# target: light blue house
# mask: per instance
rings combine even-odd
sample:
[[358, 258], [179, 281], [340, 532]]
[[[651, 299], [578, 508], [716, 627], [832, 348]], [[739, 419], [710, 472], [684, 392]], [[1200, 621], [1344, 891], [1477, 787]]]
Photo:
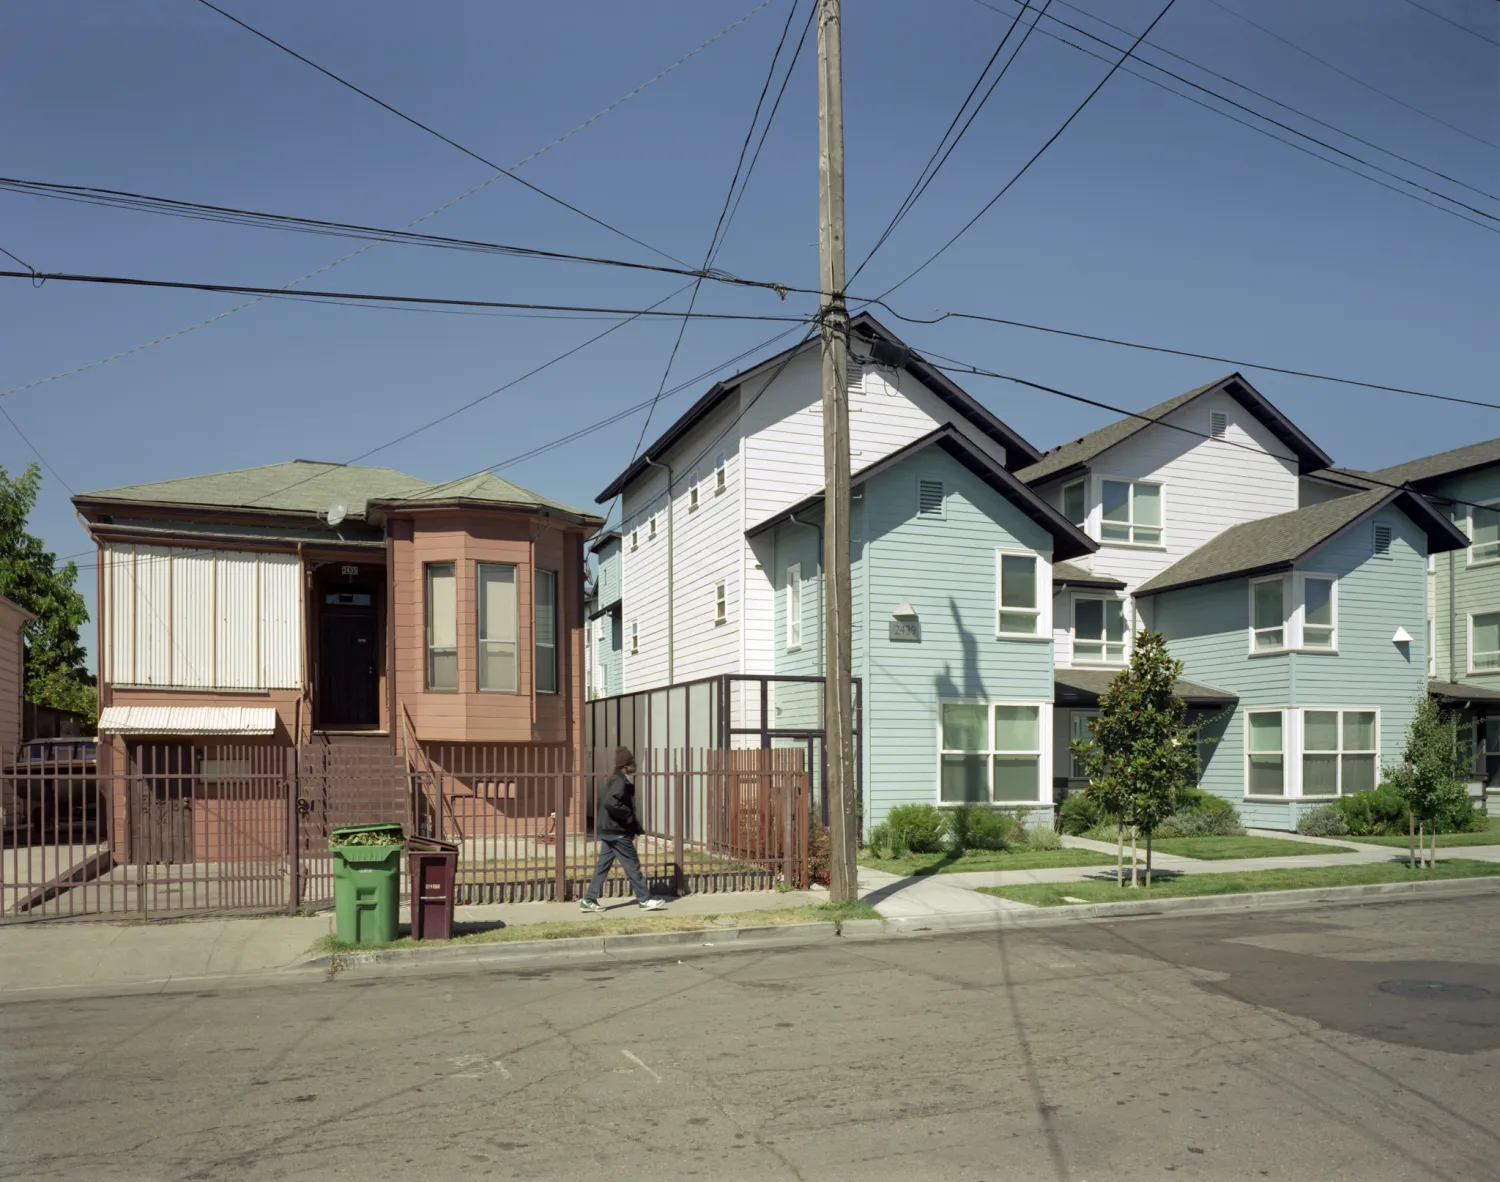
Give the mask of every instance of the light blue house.
[[[851, 528], [854, 674], [863, 686], [862, 780], [865, 826], [876, 824], [897, 803], [983, 804], [1034, 809], [1049, 824], [1052, 806], [1053, 631], [1051, 618], [1053, 565], [1093, 551], [1097, 544], [953, 426], [942, 426], [853, 475]], [[822, 675], [821, 491], [749, 528], [746, 535], [775, 586], [776, 674]], [[780, 689], [775, 708], [817, 716], [819, 688], [815, 683], [797, 694]]]
[[1235, 804], [1248, 825], [1289, 830], [1306, 808], [1377, 786], [1382, 766], [1399, 758], [1414, 704], [1427, 690], [1427, 568], [1429, 555], [1464, 549], [1467, 539], [1422, 496], [1410, 490], [1377, 488], [1231, 527], [1134, 589], [1144, 625], [1162, 633], [1188, 678], [1229, 691], [1237, 701], [1213, 714], [1206, 732], [1202, 786]]
[[592, 594], [586, 598], [585, 609], [588, 618], [585, 681], [588, 698], [602, 698], [623, 692], [623, 655], [621, 573], [621, 536], [619, 530], [607, 530], [595, 536], [588, 551], [596, 558], [596, 572]]

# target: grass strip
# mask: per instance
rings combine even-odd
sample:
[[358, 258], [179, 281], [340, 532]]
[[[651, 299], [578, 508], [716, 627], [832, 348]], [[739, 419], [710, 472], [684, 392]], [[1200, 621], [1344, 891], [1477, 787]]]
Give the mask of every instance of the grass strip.
[[[1500, 818], [1488, 818], [1485, 829], [1477, 832], [1453, 833], [1441, 833], [1436, 836], [1438, 849], [1480, 846], [1491, 846], [1500, 845]], [[1407, 834], [1389, 834], [1376, 836], [1349, 836], [1347, 840], [1361, 843], [1406, 849], [1410, 840]]]
[[1078, 882], [977, 888], [981, 893], [1043, 908], [1077, 903], [1139, 902], [1143, 900], [1402, 882], [1417, 882], [1500, 876], [1500, 863], [1455, 859], [1441, 862], [1432, 870], [1410, 870], [1404, 862], [1372, 863], [1331, 867], [1288, 868], [1218, 874], [1210, 873], [1188, 874], [1156, 879], [1151, 890], [1116, 887], [1112, 882]]
[[897, 859], [860, 858], [860, 865], [902, 876], [922, 876], [935, 874], [1006, 870], [1024, 870], [1102, 865], [1114, 863], [1114, 856], [1087, 850], [1066, 848], [1054, 851], [1010, 850], [1000, 851], [974, 851], [962, 855], [951, 853], [913, 854]]
[[456, 928], [470, 927], [448, 941], [416, 941], [407, 936], [386, 944], [347, 944], [330, 935], [318, 939], [309, 950], [314, 954], [337, 954], [386, 949], [427, 948], [639, 934], [653, 932], [723, 930], [724, 925], [713, 922], [718, 918], [731, 918], [744, 927], [778, 926], [814, 922], [842, 923], [848, 920], [880, 918], [872, 904], [858, 902], [841, 904], [808, 905], [712, 915], [677, 915], [645, 914], [628, 918], [606, 917], [509, 925], [485, 924], [455, 924]]
[[[1318, 844], [1285, 839], [1255, 836], [1206, 836], [1194, 837], [1157, 838], [1153, 840], [1153, 852], [1204, 860], [1356, 853], [1353, 848]], [[1144, 856], [1143, 841], [1139, 853]]]

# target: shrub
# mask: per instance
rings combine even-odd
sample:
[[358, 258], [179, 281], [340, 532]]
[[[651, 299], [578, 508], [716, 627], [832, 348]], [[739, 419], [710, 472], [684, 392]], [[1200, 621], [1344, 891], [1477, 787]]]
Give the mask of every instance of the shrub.
[[890, 826], [883, 822], [866, 833], [865, 847], [868, 853], [874, 857], [883, 859], [899, 857], [905, 851], [897, 852], [893, 847], [893, 837]]
[[943, 847], [943, 837], [946, 826], [944, 814], [934, 806], [926, 804], [911, 804], [894, 807], [890, 810], [884, 823], [889, 829], [891, 847], [905, 852], [922, 853], [940, 852]]
[[1061, 834], [1050, 826], [1036, 825], [1026, 827], [1023, 832], [1025, 844], [1032, 850], [1041, 851], [1057, 850], [1062, 848]]
[[990, 809], [964, 806], [950, 810], [946, 816], [946, 832], [949, 846], [954, 853], [962, 854], [970, 850], [1003, 850], [1019, 839], [1019, 825], [1013, 818]]
[[1346, 822], [1349, 836], [1370, 836], [1407, 833], [1409, 811], [1400, 796], [1385, 783], [1374, 790], [1343, 797], [1336, 804]]
[[829, 828], [822, 826], [814, 826], [809, 839], [809, 871], [811, 880], [815, 885], [829, 886], [831, 882], [831, 840]]
[[1300, 835], [1321, 837], [1341, 837], [1349, 835], [1349, 828], [1343, 813], [1338, 806], [1330, 804], [1319, 806], [1304, 813], [1299, 819], [1296, 830]]
[[1059, 824], [1062, 832], [1072, 836], [1083, 836], [1096, 827], [1104, 820], [1101, 809], [1096, 801], [1080, 793], [1068, 796], [1063, 802], [1060, 809]]
[[1228, 801], [1214, 794], [1195, 787], [1187, 787], [1178, 791], [1175, 803], [1174, 813], [1193, 815], [1222, 815], [1236, 812], [1232, 804]]
[[1223, 808], [1211, 808], [1195, 812], [1177, 812], [1168, 817], [1156, 830], [1156, 837], [1171, 837], [1242, 836], [1246, 832], [1237, 811], [1225, 802], [1219, 801]]
[[1486, 815], [1475, 806], [1464, 785], [1455, 782], [1439, 793], [1436, 800], [1435, 824], [1437, 833], [1456, 833], [1481, 831], [1487, 823]]

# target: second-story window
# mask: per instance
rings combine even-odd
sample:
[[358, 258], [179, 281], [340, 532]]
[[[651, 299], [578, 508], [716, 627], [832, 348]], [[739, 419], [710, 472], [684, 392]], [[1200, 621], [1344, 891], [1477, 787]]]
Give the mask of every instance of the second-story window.
[[726, 458], [724, 453], [718, 453], [715, 463], [715, 492], [723, 492], [727, 486], [727, 477]]
[[692, 510], [698, 508], [698, 477], [696, 471], [690, 474], [689, 481], [689, 509]]
[[1251, 646], [1253, 651], [1265, 651], [1280, 650], [1286, 648], [1286, 579], [1280, 575], [1273, 578], [1252, 581], [1251, 586], [1251, 618], [1252, 637]]
[[1468, 566], [1500, 561], [1500, 501], [1486, 505], [1469, 507], [1465, 532], [1469, 535]]
[[1042, 636], [1040, 603], [1041, 599], [1038, 587], [1038, 560], [1035, 554], [1008, 553], [1002, 552], [998, 555], [997, 604], [997, 634], [1004, 636]]
[[1085, 482], [1081, 480], [1064, 486], [1061, 493], [1062, 511], [1066, 519], [1076, 526], [1083, 527], [1086, 520], [1086, 489]]
[[492, 692], [515, 692], [518, 688], [516, 571], [515, 565], [480, 563], [477, 567], [478, 601], [477, 607], [478, 663], [478, 690]]
[[1160, 545], [1163, 537], [1162, 486], [1156, 483], [1104, 479], [1102, 483], [1102, 519], [1100, 536], [1102, 541], [1142, 545]]
[[629, 526], [630, 547], [632, 551], [638, 550], [639, 539], [638, 518], [632, 517]]
[[1300, 577], [1302, 605], [1300, 647], [1331, 650], [1336, 648], [1336, 579], [1325, 576], [1305, 575]]
[[785, 589], [786, 633], [786, 648], [789, 652], [799, 650], [802, 645], [802, 575], [800, 563], [789, 565], [786, 570]]
[[542, 693], [558, 693], [557, 626], [557, 573], [549, 570], [537, 570], [535, 578], [534, 622], [534, 675], [536, 691]]
[[454, 690], [458, 689], [456, 610], [456, 568], [454, 563], [436, 563], [426, 565], [427, 687], [433, 690]]
[[1126, 621], [1125, 603], [1120, 599], [1090, 598], [1079, 597], [1074, 599], [1074, 660], [1079, 662], [1124, 663], [1128, 637]]

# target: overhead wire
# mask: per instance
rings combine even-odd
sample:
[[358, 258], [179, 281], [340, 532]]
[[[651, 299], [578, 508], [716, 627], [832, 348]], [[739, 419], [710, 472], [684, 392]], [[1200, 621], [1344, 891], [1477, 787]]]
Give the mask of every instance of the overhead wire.
[[1472, 36], [1500, 49], [1500, 41], [1490, 37], [1427, 6], [1415, 0], [1404, 0], [1407, 4]]
[[[696, 46], [651, 77], [572, 128], [514, 164], [512, 170], [518, 169], [585, 130], [600, 119], [675, 71], [692, 58], [750, 19], [773, 0], [762, 0], [755, 7]], [[0, 391], [2, 397], [83, 373], [143, 351], [211, 325], [261, 302], [264, 297], [255, 297], [206, 319], [94, 361]], [[408, 230], [434, 217], [483, 190], [509, 173], [498, 171], [485, 180], [408, 223], [404, 228]], [[284, 288], [294, 287], [374, 249], [380, 242], [372, 242], [289, 282]]]

